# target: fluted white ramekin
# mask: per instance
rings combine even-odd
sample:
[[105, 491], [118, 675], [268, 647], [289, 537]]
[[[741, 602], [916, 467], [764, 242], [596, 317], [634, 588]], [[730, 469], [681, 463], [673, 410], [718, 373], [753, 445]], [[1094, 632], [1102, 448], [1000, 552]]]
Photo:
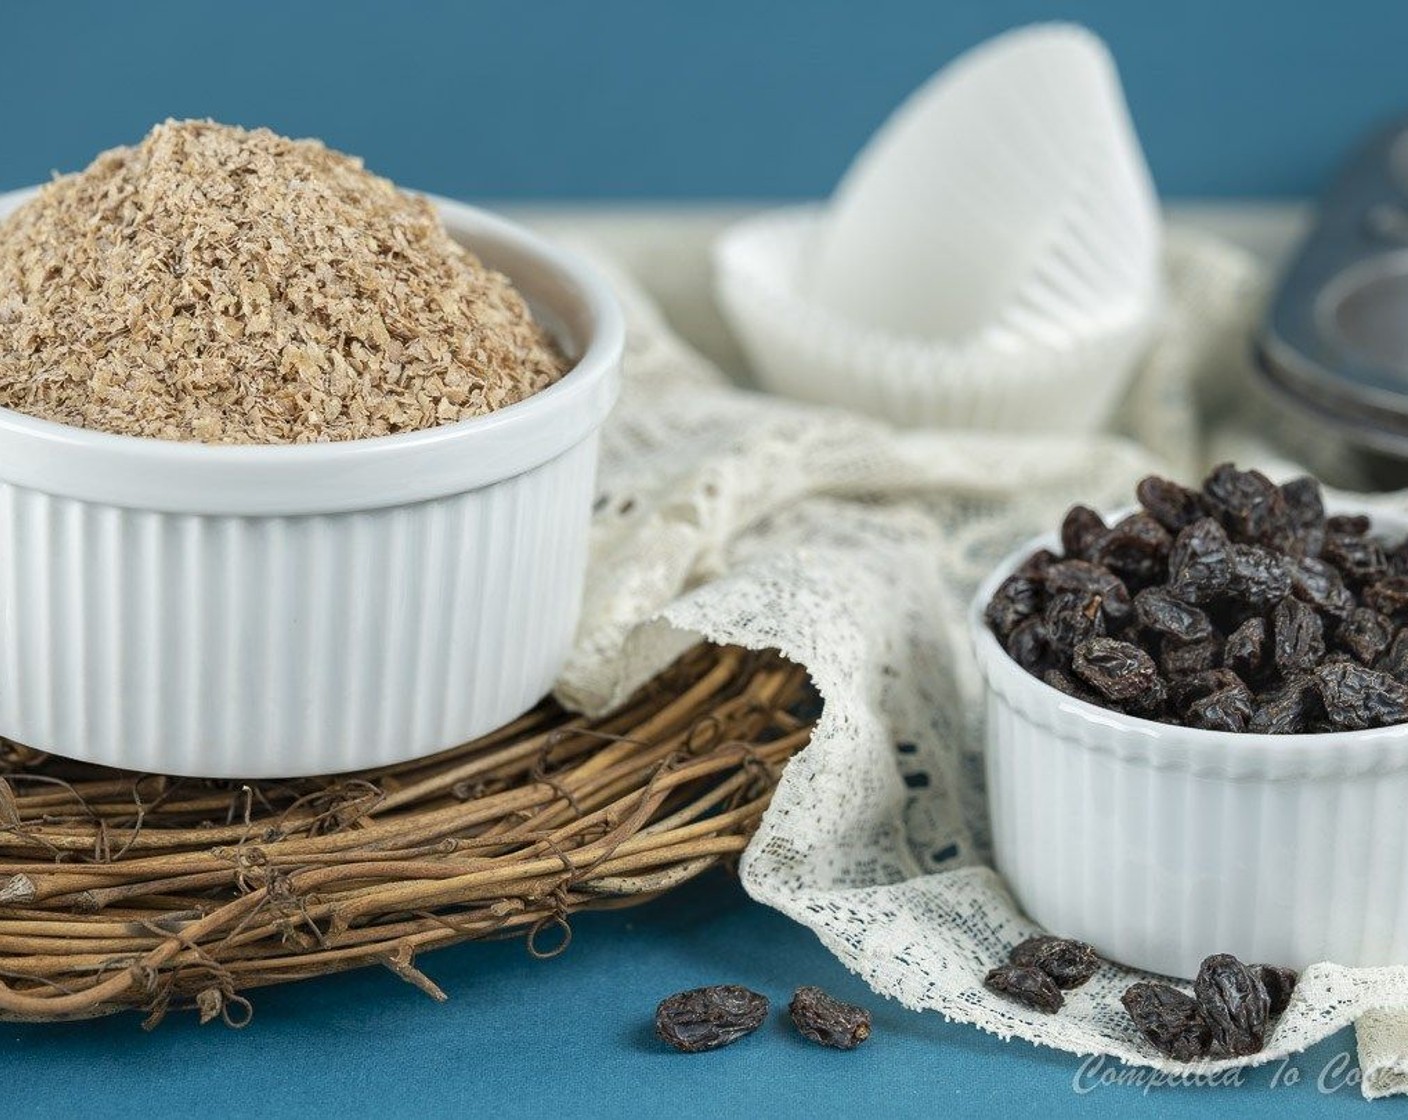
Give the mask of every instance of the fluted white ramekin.
[[[570, 648], [581, 602], [600, 427], [616, 396], [624, 333], [621, 316], [607, 287], [586, 265], [511, 223], [466, 205], [436, 201], [450, 232], [511, 279], [577, 362], [571, 372], [543, 392], [487, 416], [415, 433], [323, 445], [209, 446], [91, 432], [0, 410], [0, 735], [46, 751], [131, 769], [217, 777], [264, 777], [344, 771], [428, 754], [482, 734], [521, 714], [548, 692]], [[33, 192], [0, 196], [1, 218]]]
[[[1029, 675], [1011, 660], [983, 622], [983, 608], [1000, 582], [1034, 549], [1055, 546], [1054, 537], [1042, 537], [1010, 556], [979, 590], [969, 614], [979, 668], [987, 681], [986, 771], [996, 864], [1027, 914], [1051, 932], [1086, 940], [1111, 960], [1171, 976], [1192, 977], [1203, 957], [1216, 952], [1299, 968], [1324, 959], [1348, 966], [1408, 965], [1408, 725], [1347, 733], [1282, 736], [1235, 734], [1172, 726], [1115, 713], [1065, 695]], [[1401, 537], [1408, 522], [1374, 514], [1376, 526]]]

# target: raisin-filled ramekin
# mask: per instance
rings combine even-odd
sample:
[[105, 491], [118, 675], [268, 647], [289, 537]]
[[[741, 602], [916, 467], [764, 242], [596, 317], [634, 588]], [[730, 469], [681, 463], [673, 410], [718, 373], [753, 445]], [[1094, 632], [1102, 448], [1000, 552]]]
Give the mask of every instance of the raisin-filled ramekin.
[[[80, 430], [0, 409], [0, 736], [67, 756], [132, 769], [217, 777], [262, 777], [337, 772], [430, 754], [489, 731], [522, 713], [548, 692], [570, 648], [580, 611], [600, 428], [616, 397], [624, 329], [613, 295], [588, 266], [511, 223], [466, 205], [436, 203], [450, 233], [510, 278], [576, 364], [559, 383], [487, 416], [413, 433], [319, 445], [214, 447]], [[0, 195], [0, 218], [33, 194]]]
[[[1106, 709], [1064, 694], [1027, 673], [1010, 657], [984, 622], [984, 608], [999, 584], [1036, 548], [1060, 548], [1055, 534], [1034, 539], [1006, 559], [980, 588], [970, 611], [970, 629], [986, 689], [986, 775], [996, 863], [1026, 913], [1051, 932], [1088, 941], [1110, 960], [1168, 975], [1191, 977], [1205, 956], [1218, 951], [1300, 968], [1323, 959], [1354, 967], [1408, 964], [1408, 725], [1326, 734], [1266, 735], [1212, 731], [1158, 723]], [[1374, 513], [1374, 533], [1401, 539], [1408, 520]]]

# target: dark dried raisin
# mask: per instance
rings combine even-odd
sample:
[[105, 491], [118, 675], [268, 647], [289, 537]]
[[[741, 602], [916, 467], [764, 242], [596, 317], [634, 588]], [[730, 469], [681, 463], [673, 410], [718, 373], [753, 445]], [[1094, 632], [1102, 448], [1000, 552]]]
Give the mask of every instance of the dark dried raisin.
[[1259, 471], [1240, 471], [1228, 462], [1217, 466], [1203, 485], [1204, 501], [1232, 537], [1245, 542], [1284, 545], [1290, 529], [1290, 520], [1285, 500], [1279, 488]]
[[1321, 487], [1317, 480], [1307, 476], [1302, 476], [1282, 484], [1280, 488], [1282, 497], [1286, 507], [1289, 524], [1294, 535], [1295, 551], [1300, 556], [1317, 557], [1323, 544], [1325, 533], [1325, 517]]
[[1150, 587], [1137, 593], [1133, 602], [1136, 620], [1145, 628], [1185, 642], [1195, 641], [1212, 635], [1212, 625], [1204, 611], [1173, 596], [1166, 588]]
[[1046, 635], [1053, 649], [1063, 657], [1069, 657], [1077, 645], [1090, 638], [1102, 636], [1106, 633], [1105, 618], [1102, 608], [1103, 601], [1100, 595], [1083, 591], [1060, 591], [1049, 596], [1043, 613]]
[[1333, 635], [1336, 644], [1363, 664], [1373, 664], [1388, 647], [1394, 636], [1395, 629], [1391, 621], [1367, 607], [1358, 607], [1351, 611], [1348, 617], [1336, 627]]
[[1293, 594], [1328, 615], [1340, 619], [1345, 618], [1356, 605], [1354, 595], [1345, 585], [1339, 571], [1327, 562], [1313, 557], [1288, 558], [1286, 568], [1291, 580]]
[[1194, 992], [1203, 1015], [1212, 1031], [1211, 1052], [1243, 1057], [1262, 1050], [1269, 1011], [1268, 994], [1261, 981], [1232, 954], [1214, 954], [1203, 961], [1194, 983]]
[[1061, 558], [1048, 549], [1041, 549], [1034, 552], [1022, 563], [1014, 574], [1027, 579], [1039, 585], [1044, 581], [1046, 571]]
[[1318, 695], [1312, 676], [1306, 675], [1283, 683], [1280, 687], [1257, 698], [1254, 704], [1254, 710], [1247, 727], [1248, 732], [1260, 734], [1297, 734], [1306, 731], [1312, 716], [1318, 712]]
[[1129, 586], [1145, 586], [1165, 579], [1172, 540], [1167, 530], [1148, 513], [1137, 513], [1125, 518], [1109, 529], [1094, 546], [1093, 560], [1116, 574]]
[[1389, 647], [1377, 661], [1375, 667], [1404, 683], [1408, 683], [1408, 630], [1400, 630], [1393, 639]]
[[837, 1049], [852, 1050], [871, 1035], [871, 1016], [868, 1009], [839, 1001], [817, 986], [803, 986], [797, 988], [789, 1005], [789, 1015], [796, 1029], [805, 1037], [821, 1045]]
[[1362, 595], [1365, 605], [1385, 616], [1401, 621], [1408, 615], [1408, 576], [1388, 576], [1365, 588]]
[[1341, 514], [1328, 517], [1326, 523], [1327, 532], [1345, 535], [1362, 536], [1370, 531], [1372, 524], [1370, 517], [1364, 514], [1352, 515]]
[[1057, 667], [1060, 661], [1047, 635], [1044, 622], [1041, 618], [1032, 618], [1018, 625], [1009, 637], [1005, 647], [1008, 654], [1015, 662], [1028, 672], [1039, 677], [1049, 670]]
[[1061, 989], [1073, 989], [1085, 984], [1099, 968], [1100, 960], [1092, 947], [1081, 941], [1050, 936], [1035, 936], [1022, 942], [1012, 949], [1009, 955], [1011, 963], [1039, 968]]
[[1204, 516], [1206, 512], [1199, 494], [1176, 483], [1156, 476], [1148, 476], [1139, 482], [1136, 488], [1136, 495], [1141, 505], [1171, 533], [1176, 533]]
[[1107, 528], [1100, 514], [1087, 506], [1075, 505], [1066, 513], [1061, 529], [1061, 543], [1067, 559], [1089, 560], [1097, 543], [1104, 534]]
[[1182, 530], [1175, 539], [1170, 553], [1169, 564], [1172, 592], [1180, 598], [1195, 604], [1207, 603], [1226, 594], [1232, 581], [1232, 546], [1222, 525], [1210, 518], [1203, 518]]
[[1331, 531], [1327, 535], [1321, 554], [1322, 558], [1335, 566], [1349, 583], [1356, 586], [1377, 582], [1385, 576], [1388, 570], [1387, 559], [1382, 546], [1374, 540], [1355, 534]]
[[1030, 579], [1019, 575], [1013, 575], [1004, 580], [986, 606], [985, 619], [994, 632], [1005, 641], [1020, 623], [1037, 614], [1042, 608], [1042, 593], [1040, 587]]
[[1223, 667], [1206, 670], [1170, 680], [1168, 688], [1170, 701], [1181, 709], [1186, 709], [1193, 702], [1228, 688], [1247, 688], [1238, 674], [1229, 668]]
[[677, 993], [661, 1001], [657, 1008], [655, 1022], [657, 1036], [677, 1049], [686, 1052], [702, 1052], [726, 1046], [754, 1032], [766, 1019], [770, 1005], [766, 997], [739, 985], [717, 985]]
[[1267, 610], [1291, 592], [1291, 578], [1282, 557], [1261, 546], [1237, 544], [1232, 546], [1229, 591], [1243, 609], [1255, 612]]
[[1287, 597], [1276, 606], [1272, 618], [1274, 660], [1277, 667], [1283, 674], [1290, 675], [1311, 669], [1320, 662], [1326, 651], [1322, 621], [1312, 607], [1294, 597]]
[[1220, 667], [1223, 661], [1224, 643], [1220, 637], [1213, 635], [1208, 638], [1188, 643], [1166, 638], [1161, 645], [1159, 667], [1167, 677], [1183, 677]]
[[1130, 643], [1108, 638], [1095, 637], [1083, 642], [1074, 649], [1073, 668], [1079, 677], [1108, 699], [1118, 701], [1128, 701], [1154, 686], [1158, 674], [1153, 660], [1145, 651]]
[[1240, 685], [1224, 688], [1191, 703], [1188, 708], [1187, 726], [1211, 730], [1234, 732], [1245, 731], [1253, 711], [1251, 694], [1245, 685]]
[[1259, 617], [1252, 617], [1242, 623], [1228, 635], [1224, 648], [1223, 660], [1225, 665], [1243, 678], [1249, 680], [1259, 675], [1269, 662], [1267, 655], [1268, 633], [1265, 621]]
[[1168, 984], [1153, 982], [1139, 982], [1128, 988], [1122, 997], [1121, 1002], [1136, 1028], [1160, 1053], [1177, 1061], [1191, 1062], [1206, 1056], [1211, 1044], [1211, 1029], [1195, 999]]
[[1079, 560], [1067, 560], [1051, 566], [1046, 572], [1045, 585], [1049, 593], [1054, 595], [1063, 592], [1075, 592], [1100, 596], [1102, 609], [1110, 622], [1118, 624], [1129, 616], [1132, 608], [1129, 592], [1123, 582], [1108, 570], [1091, 563]]
[[992, 969], [984, 979], [985, 986], [1031, 1008], [1052, 1015], [1064, 1005], [1064, 998], [1055, 983], [1046, 973], [1035, 967], [1007, 963]]
[[1325, 663], [1316, 669], [1314, 678], [1327, 721], [1338, 730], [1359, 730], [1408, 721], [1408, 687], [1388, 674], [1353, 663]]
[[1269, 1015], [1279, 1016], [1288, 1006], [1298, 980], [1298, 974], [1294, 969], [1264, 964], [1254, 964], [1249, 967], [1251, 972], [1260, 982], [1267, 994]]

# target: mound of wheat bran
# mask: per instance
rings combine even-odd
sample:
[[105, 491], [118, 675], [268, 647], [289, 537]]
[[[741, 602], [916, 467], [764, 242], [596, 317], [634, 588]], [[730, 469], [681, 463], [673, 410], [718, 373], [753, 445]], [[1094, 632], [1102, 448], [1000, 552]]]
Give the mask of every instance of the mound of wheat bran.
[[364, 170], [360, 161], [317, 144], [205, 122], [168, 122], [155, 128], [139, 146], [108, 151], [80, 174], [58, 178], [0, 226], [0, 406], [83, 428], [174, 440], [270, 444], [334, 441], [418, 430], [487, 413], [539, 391], [561, 377], [566, 363], [505, 277], [488, 269], [447, 235], [430, 205]]

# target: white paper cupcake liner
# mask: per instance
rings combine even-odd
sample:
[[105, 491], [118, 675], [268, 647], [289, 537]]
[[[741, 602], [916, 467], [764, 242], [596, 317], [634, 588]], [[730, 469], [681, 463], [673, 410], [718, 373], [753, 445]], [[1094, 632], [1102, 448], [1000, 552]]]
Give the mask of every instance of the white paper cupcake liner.
[[1094, 35], [1066, 24], [1021, 29], [983, 45], [945, 69], [905, 102], [861, 153], [827, 207], [782, 211], [743, 223], [723, 236], [716, 253], [718, 295], [764, 386], [800, 398], [857, 408], [901, 425], [1017, 430], [1092, 429], [1105, 422], [1127, 385], [1159, 310], [1160, 235], [1158, 206], [1109, 53]]
[[[998, 320], [958, 344], [904, 336], [854, 323], [804, 297], [799, 291], [814, 236], [824, 217], [820, 207], [800, 207], [771, 212], [735, 225], [715, 247], [716, 291], [722, 309], [740, 341], [761, 386], [785, 396], [855, 409], [900, 426], [1022, 431], [1097, 429], [1108, 419], [1124, 390], [1155, 324], [1159, 304], [1155, 277], [1145, 286], [1083, 306], [1084, 285], [1033, 285]], [[1050, 270], [1054, 280], [1080, 272], [1059, 255]]]

